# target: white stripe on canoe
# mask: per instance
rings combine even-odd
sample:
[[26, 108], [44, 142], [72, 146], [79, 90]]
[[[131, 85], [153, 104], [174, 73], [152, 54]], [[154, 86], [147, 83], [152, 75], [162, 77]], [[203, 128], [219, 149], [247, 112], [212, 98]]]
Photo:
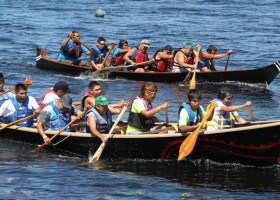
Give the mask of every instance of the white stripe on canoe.
[[274, 62], [274, 64], [278, 69], [280, 73], [280, 64], [278, 60], [275, 64]]

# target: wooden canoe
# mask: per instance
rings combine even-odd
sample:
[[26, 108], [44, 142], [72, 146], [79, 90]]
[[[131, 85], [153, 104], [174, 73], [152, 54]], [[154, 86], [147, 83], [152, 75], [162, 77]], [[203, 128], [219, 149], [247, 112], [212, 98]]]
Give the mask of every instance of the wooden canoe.
[[[254, 165], [259, 166], [267, 166], [276, 164], [280, 164], [280, 120], [273, 120], [269, 121], [253, 122], [237, 126], [231, 129], [212, 131], [201, 130], [194, 150], [187, 159], [198, 159], [203, 158], [222, 163], [228, 162]], [[135, 135], [113, 134], [106, 146], [103, 152], [101, 159], [111, 158], [114, 159], [124, 158], [141, 159], [177, 159], [179, 149], [180, 145], [188, 134], [176, 133], [170, 133], [166, 134], [145, 134]], [[87, 158], [90, 150], [93, 154], [101, 143], [100, 139], [93, 137], [88, 133], [75, 132], [71, 133], [63, 132], [53, 140], [52, 144], [59, 143], [54, 146], [48, 146], [44, 149], [52, 151], [58, 150], [69, 151], [83, 156]], [[35, 128], [27, 128], [14, 126], [5, 129], [1, 132], [0, 137], [26, 142], [34, 144], [34, 148], [43, 141], [41, 137]], [[57, 132], [51, 131], [46, 131], [49, 138]]]
[[[237, 82], [258, 84], [262, 84], [269, 85], [276, 77], [280, 71], [280, 60], [274, 63], [267, 66], [255, 68], [248, 68], [231, 70], [227, 70], [203, 72], [196, 72], [196, 78], [198, 83], [209, 82]], [[188, 72], [183, 73], [167, 72], [139, 72], [117, 71], [109, 73], [107, 77], [113, 79], [118, 78], [131, 80], [144, 81], [164, 82], [171, 83], [180, 82], [184, 81], [188, 73]], [[65, 64], [57, 61], [57, 60], [46, 57], [46, 50], [44, 50], [37, 48], [36, 67], [42, 69], [51, 71], [55, 71], [74, 75], [78, 75], [83, 72], [91, 69], [86, 66], [81, 66]], [[189, 81], [191, 79], [192, 73], [189, 77]]]

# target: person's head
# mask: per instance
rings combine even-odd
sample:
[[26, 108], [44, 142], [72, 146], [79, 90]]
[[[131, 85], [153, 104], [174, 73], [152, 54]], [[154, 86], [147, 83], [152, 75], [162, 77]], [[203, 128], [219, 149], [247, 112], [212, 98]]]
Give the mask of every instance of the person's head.
[[106, 97], [102, 96], [98, 96], [95, 100], [95, 107], [97, 111], [101, 114], [105, 114], [108, 108], [109, 101], [108, 101]]
[[191, 56], [193, 53], [194, 48], [194, 44], [192, 43], [185, 43], [184, 48], [183, 46], [183, 51], [189, 56]]
[[193, 110], [197, 110], [200, 104], [201, 100], [201, 95], [199, 91], [195, 89], [191, 90], [190, 90], [188, 94], [188, 102], [190, 106], [192, 109]]
[[148, 40], [146, 39], [145, 39], [141, 40], [141, 41], [138, 48], [139, 48], [140, 51], [145, 52], [146, 52], [149, 47], [149, 45], [150, 45]]
[[3, 74], [1, 72], [0, 74], [0, 91], [3, 91], [4, 86], [5, 82], [5, 79]]
[[[77, 31], [72, 31], [72, 33], [76, 38], [80, 39], [80, 33]], [[75, 39], [75, 38], [72, 38], [72, 40], [76, 43], [80, 42], [76, 40]]]
[[72, 108], [72, 98], [68, 95], [67, 94], [65, 95], [58, 100], [56, 105], [57, 105], [58, 108], [62, 113], [67, 111], [68, 110]]
[[163, 47], [163, 52], [165, 52], [167, 54], [172, 54], [172, 46], [168, 45], [167, 45]]
[[93, 94], [93, 96], [97, 97], [101, 94], [102, 90], [101, 92], [101, 87], [97, 81], [91, 81], [88, 86], [89, 90], [89, 92]]
[[119, 48], [123, 49], [127, 49], [128, 47], [128, 42], [126, 40], [122, 39], [119, 41]]
[[106, 41], [104, 37], [98, 37], [96, 45], [101, 51], [105, 46], [106, 44]]
[[23, 84], [23, 83], [19, 83], [15, 85], [15, 93], [16, 99], [19, 103], [23, 103], [27, 95], [27, 89], [26, 85]]
[[230, 105], [231, 102], [233, 98], [234, 93], [233, 92], [230, 88], [226, 87], [222, 87], [224, 88], [221, 88], [218, 94], [218, 99], [222, 100], [225, 105]]
[[145, 99], [145, 100], [149, 102], [153, 102], [157, 92], [158, 92], [158, 88], [156, 84], [152, 82], [147, 82], [142, 86], [141, 91], [141, 92], [140, 96]]
[[216, 46], [212, 45], [209, 45], [206, 51], [210, 54], [216, 54], [217, 50]]
[[62, 97], [67, 93], [69, 92], [69, 87], [67, 83], [63, 81], [59, 81], [57, 82], [56, 82], [53, 88], [54, 92], [61, 98]]

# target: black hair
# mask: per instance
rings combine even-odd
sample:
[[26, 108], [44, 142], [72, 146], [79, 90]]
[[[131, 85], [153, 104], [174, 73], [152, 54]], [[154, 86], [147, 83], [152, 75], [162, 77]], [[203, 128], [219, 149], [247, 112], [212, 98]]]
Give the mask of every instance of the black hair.
[[195, 99], [197, 99], [201, 100], [201, 93], [196, 89], [191, 89], [193, 90], [189, 90], [188, 96], [188, 100], [189, 102]]
[[216, 53], [217, 51], [217, 47], [213, 45], [209, 45], [206, 51], [209, 53], [213, 52], [212, 51], [213, 49]]
[[97, 42], [98, 43], [100, 43], [102, 41], [106, 42], [105, 38], [103, 37], [98, 37]]
[[120, 39], [119, 44], [119, 48], [122, 48], [124, 44], [128, 45], [128, 42], [126, 40], [122, 39]]
[[4, 78], [5, 79], [3, 74], [1, 72], [0, 74], [0, 80], [3, 80], [4, 82]]
[[23, 83], [19, 83], [15, 85], [15, 93], [18, 93], [21, 89], [27, 91], [27, 89], [26, 85], [23, 84]]
[[232, 90], [231, 89], [227, 87], [222, 87], [224, 88], [221, 88], [218, 94], [218, 98], [222, 100], [223, 100], [227, 97], [233, 97], [233, 93], [234, 94]]
[[91, 81], [88, 86], [89, 89], [91, 89], [98, 85], [101, 85], [96, 81]]

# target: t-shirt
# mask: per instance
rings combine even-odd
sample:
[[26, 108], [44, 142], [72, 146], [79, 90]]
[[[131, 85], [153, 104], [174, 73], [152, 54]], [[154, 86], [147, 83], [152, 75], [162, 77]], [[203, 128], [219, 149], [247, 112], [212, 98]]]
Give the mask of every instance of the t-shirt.
[[[137, 98], [137, 99], [134, 100], [131, 107], [131, 112], [136, 113], [141, 113], [141, 111], [146, 110], [147, 110], [147, 109], [143, 101], [143, 100]], [[138, 130], [142, 130], [140, 129], [129, 125], [127, 126], [127, 130], [126, 132], [134, 131]]]
[[3, 102], [13, 97], [15, 97], [15, 94], [10, 92], [7, 93], [0, 96], [0, 107], [2, 103], [5, 103]]
[[61, 98], [54, 93], [52, 92], [48, 92], [50, 93], [47, 93], [42, 102], [42, 104], [45, 104], [46, 105], [50, 103], [51, 102], [56, 101], [60, 99]]
[[[14, 113], [15, 111], [16, 113], [16, 109], [13, 104], [10, 98], [9, 100], [5, 101], [0, 108], [0, 116], [6, 117]], [[37, 109], [39, 106], [35, 99], [36, 98], [34, 98], [30, 96], [29, 95], [28, 109], [33, 110]], [[22, 104], [23, 103], [19, 103], [20, 107]]]

